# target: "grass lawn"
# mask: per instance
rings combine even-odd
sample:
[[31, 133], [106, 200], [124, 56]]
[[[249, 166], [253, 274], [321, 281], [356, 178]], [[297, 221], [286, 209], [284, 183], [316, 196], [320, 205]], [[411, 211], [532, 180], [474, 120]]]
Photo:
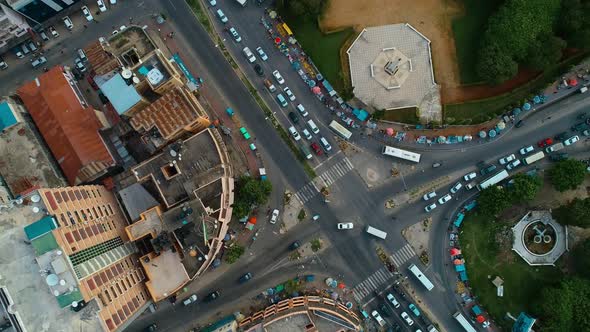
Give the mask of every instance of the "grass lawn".
[[476, 61], [481, 37], [484, 33], [487, 23], [488, 18], [504, 0], [462, 0], [465, 10], [465, 15], [453, 20], [452, 26], [455, 42], [456, 53], [460, 71], [461, 82], [464, 84], [473, 84], [481, 81], [476, 73]]
[[[557, 267], [531, 267], [519, 256], [511, 250], [500, 252], [494, 242], [495, 231], [502, 226], [492, 222], [491, 218], [473, 214], [469, 214], [465, 219], [460, 236], [460, 240], [462, 247], [462, 252], [466, 261], [466, 268], [472, 290], [480, 303], [505, 330], [511, 330], [512, 322], [504, 319], [506, 312], [510, 312], [514, 317], [522, 311], [532, 312], [534, 299], [538, 296], [542, 288], [559, 283], [562, 273]], [[504, 297], [496, 297], [496, 287], [491, 282], [496, 276], [500, 276], [504, 281]]]
[[340, 56], [339, 51], [345, 40], [353, 33], [353, 29], [348, 29], [338, 32], [327, 34], [323, 34], [319, 29], [316, 19], [310, 16], [296, 17], [289, 17], [283, 14], [283, 17], [293, 32], [295, 37], [299, 42], [323, 75], [329, 81], [336, 91], [342, 93], [344, 86], [342, 79], [342, 72], [340, 64]]
[[420, 123], [419, 119], [417, 115], [417, 109], [413, 107], [406, 108], [393, 110], [387, 110], [383, 111], [382, 116], [380, 113], [379, 118], [383, 120], [403, 123], [408, 124], [418, 124]]

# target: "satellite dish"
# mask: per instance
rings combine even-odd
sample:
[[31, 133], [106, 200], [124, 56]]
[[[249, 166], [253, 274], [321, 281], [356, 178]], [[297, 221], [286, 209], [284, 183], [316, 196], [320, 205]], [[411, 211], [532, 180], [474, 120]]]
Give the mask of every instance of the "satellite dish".
[[32, 208], [32, 211], [35, 213], [39, 213], [40, 209], [39, 208], [35, 206], [35, 207]]
[[55, 297], [56, 295], [56, 297], [60, 295], [59, 291], [58, 290], [54, 290], [53, 293]]
[[56, 286], [58, 284], [59, 280], [58, 276], [54, 274], [49, 274], [46, 278], [46, 283], [50, 286]]
[[174, 150], [170, 150], [170, 154], [172, 157], [176, 157], [177, 156], [177, 152]]
[[77, 301], [73, 301], [71, 304], [72, 307], [76, 308], [78, 306], [78, 302]]
[[132, 71], [126, 68], [122, 70], [121, 74], [124, 79], [130, 79], [133, 75]]
[[15, 202], [15, 203], [20, 205], [21, 204], [23, 203], [23, 199], [22, 198], [18, 198]]
[[136, 84], [140, 83], [140, 79], [139, 78], [134, 76], [132, 80], [134, 84]]
[[31, 196], [31, 201], [36, 203], [40, 201], [41, 197], [40, 199], [40, 196], [37, 194]]
[[62, 279], [62, 280], [59, 281], [59, 283], [61, 286], [65, 286], [66, 285], [66, 281]]
[[63, 252], [60, 250], [59, 249], [56, 253], [58, 256], [62, 255]]

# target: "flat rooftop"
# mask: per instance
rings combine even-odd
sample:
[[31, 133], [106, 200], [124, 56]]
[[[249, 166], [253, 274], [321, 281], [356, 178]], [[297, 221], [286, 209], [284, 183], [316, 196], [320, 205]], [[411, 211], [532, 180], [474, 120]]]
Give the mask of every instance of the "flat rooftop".
[[141, 27], [135, 26], [129, 26], [115, 35], [109, 38], [107, 47], [105, 47], [106, 51], [119, 58], [124, 65], [131, 68], [139, 64], [141, 59], [156, 49], [156, 48], [146, 33]]
[[130, 240], [136, 241], [148, 235], [152, 235], [152, 238], [156, 237], [163, 229], [162, 219], [161, 221], [159, 206], [146, 211], [140, 215], [140, 219], [125, 228], [129, 236]]
[[11, 208], [1, 208], [3, 230], [0, 234], [0, 259], [3, 263], [0, 281], [0, 286], [4, 288], [10, 298], [14, 302], [13, 309], [25, 329], [29, 331], [63, 331], [67, 332], [92, 331], [102, 331], [99, 320], [95, 318], [98, 308], [94, 300], [89, 305], [79, 312], [74, 312], [67, 308], [61, 308], [56, 298], [48, 286], [46, 278], [35, 261], [36, 257], [35, 251], [41, 248], [52, 249], [51, 243], [43, 239], [45, 246], [28, 244], [23, 227], [38, 220], [44, 216], [39, 213], [34, 213], [30, 206], [17, 205]]
[[177, 252], [166, 250], [160, 252], [157, 256], [152, 254], [144, 256], [140, 260], [149, 280], [146, 282], [146, 286], [157, 302], [173, 294], [190, 280], [189, 276], [186, 271]]
[[39, 140], [34, 128], [26, 122], [21, 122], [11, 127], [0, 133], [0, 154], [2, 157], [0, 160], [0, 173], [15, 196], [31, 188], [37, 187], [62, 187], [66, 185], [65, 180], [55, 168], [57, 165], [52, 164], [51, 158], [53, 158], [42, 141]]
[[221, 159], [219, 147], [216, 142], [210, 129], [207, 129], [183, 141], [173, 143], [166, 147], [163, 152], [133, 168], [134, 174], [139, 182], [152, 181], [158, 192], [152, 194], [160, 199], [167, 207], [171, 207], [195, 197], [195, 191], [221, 178], [225, 172]]

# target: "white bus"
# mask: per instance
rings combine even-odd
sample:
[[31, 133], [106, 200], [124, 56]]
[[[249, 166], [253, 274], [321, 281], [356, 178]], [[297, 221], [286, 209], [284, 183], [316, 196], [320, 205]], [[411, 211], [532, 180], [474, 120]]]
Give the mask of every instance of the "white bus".
[[351, 132], [343, 126], [334, 120], [333, 119], [329, 125], [330, 130], [331, 129], [342, 138], [346, 140], [350, 139], [351, 135], [352, 137], [352, 132]]
[[540, 152], [535, 153], [524, 159], [524, 164], [529, 165], [545, 157], [544, 153], [542, 151], [538, 151]]
[[496, 184], [507, 178], [508, 178], [509, 174], [506, 170], [502, 170], [502, 171], [487, 179], [478, 184], [477, 187], [480, 191]]
[[433, 283], [429, 280], [415, 264], [411, 264], [408, 268], [421, 283], [426, 287], [428, 291], [432, 290], [434, 287]]
[[465, 330], [465, 331], [470, 332], [477, 332], [476, 330], [469, 322], [460, 312], [456, 312], [453, 316]]
[[371, 226], [367, 226], [366, 231], [368, 233], [372, 235], [380, 238], [384, 240], [385, 238], [386, 240], [387, 233]]
[[384, 146], [382, 150], [382, 154], [385, 155], [394, 157], [414, 162], [419, 163], [421, 156], [420, 154], [388, 146]]

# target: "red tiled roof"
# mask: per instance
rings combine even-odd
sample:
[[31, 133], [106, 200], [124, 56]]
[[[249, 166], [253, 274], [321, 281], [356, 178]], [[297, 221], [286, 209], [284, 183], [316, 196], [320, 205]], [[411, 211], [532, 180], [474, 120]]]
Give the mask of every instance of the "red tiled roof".
[[92, 108], [83, 106], [65, 76], [61, 66], [56, 66], [36, 79], [18, 88], [17, 93], [22, 100], [63, 171], [70, 185], [76, 185], [76, 180], [82, 167], [92, 162], [105, 162], [110, 164], [114, 163], [113, 158], [99, 135], [98, 130], [101, 126]]

